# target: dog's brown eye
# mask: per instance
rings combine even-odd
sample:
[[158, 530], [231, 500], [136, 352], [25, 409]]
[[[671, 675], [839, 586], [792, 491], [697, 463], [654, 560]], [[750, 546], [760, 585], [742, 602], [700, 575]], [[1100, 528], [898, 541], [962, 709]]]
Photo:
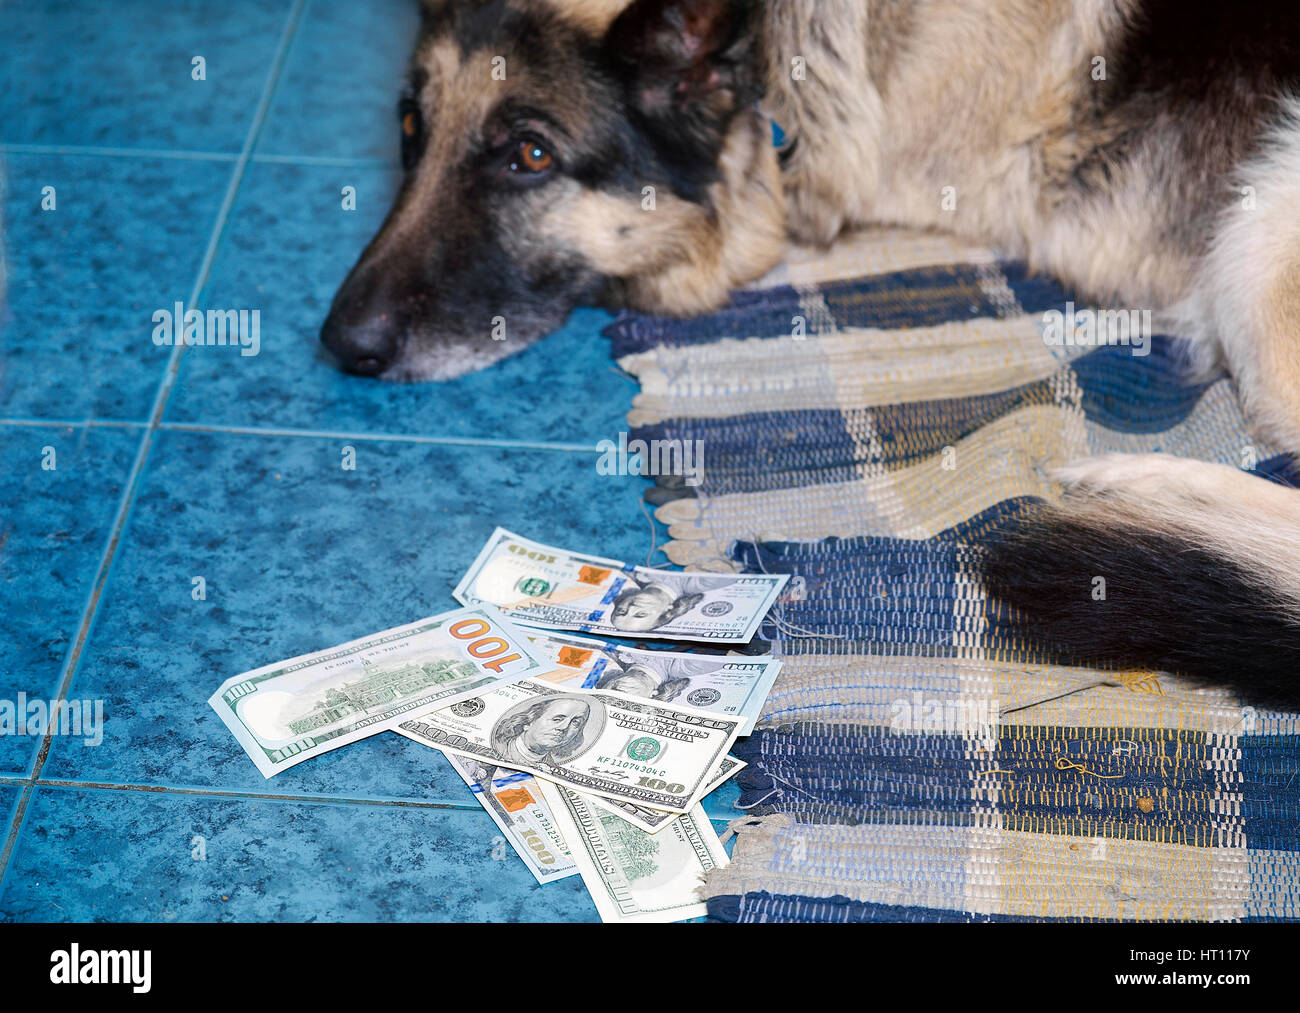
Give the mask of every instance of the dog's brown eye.
[[414, 100], [410, 98], [403, 98], [399, 106], [399, 113], [401, 129], [401, 157], [404, 170], [410, 172], [419, 161], [423, 127], [420, 111]]
[[521, 143], [515, 151], [509, 166], [512, 172], [529, 173], [540, 173], [550, 168], [553, 163], [553, 156], [546, 149], [536, 142], [526, 141]]

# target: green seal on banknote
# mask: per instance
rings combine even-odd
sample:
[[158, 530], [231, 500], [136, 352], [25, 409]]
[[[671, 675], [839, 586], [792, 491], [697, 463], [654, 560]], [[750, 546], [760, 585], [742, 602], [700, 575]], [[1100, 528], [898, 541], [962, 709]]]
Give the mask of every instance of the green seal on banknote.
[[626, 753], [629, 758], [635, 761], [646, 762], [655, 758], [661, 752], [661, 745], [656, 739], [649, 737], [643, 737], [632, 741], [627, 746]]
[[540, 578], [526, 578], [519, 583], [519, 590], [524, 594], [535, 597], [541, 596], [545, 594], [550, 590], [550, 583]]
[[705, 687], [692, 692], [687, 696], [687, 701], [690, 705], [703, 708], [708, 707], [718, 702], [721, 698], [721, 693], [717, 690], [710, 687]]

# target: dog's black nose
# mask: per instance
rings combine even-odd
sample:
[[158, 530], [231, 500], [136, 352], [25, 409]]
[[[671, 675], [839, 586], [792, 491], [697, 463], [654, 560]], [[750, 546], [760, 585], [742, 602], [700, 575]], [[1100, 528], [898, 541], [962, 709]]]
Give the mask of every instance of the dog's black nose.
[[336, 310], [330, 314], [321, 328], [321, 341], [338, 360], [344, 370], [355, 375], [374, 377], [383, 374], [394, 358], [396, 347], [393, 329], [385, 318], [369, 320], [359, 323], [347, 323]]

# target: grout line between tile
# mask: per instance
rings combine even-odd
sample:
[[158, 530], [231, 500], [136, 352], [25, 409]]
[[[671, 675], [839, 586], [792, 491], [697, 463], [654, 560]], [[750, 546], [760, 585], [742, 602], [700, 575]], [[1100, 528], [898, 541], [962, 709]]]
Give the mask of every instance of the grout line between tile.
[[230, 789], [82, 781], [71, 779], [38, 779], [34, 785], [45, 788], [68, 790], [95, 790], [190, 796], [211, 798], [312, 803], [328, 803], [380, 807], [416, 808], [475, 811], [482, 811], [481, 806], [473, 802], [408, 799], [379, 799], [351, 796], [306, 793], [301, 794], [248, 791]]
[[397, 442], [438, 445], [540, 450], [579, 453], [597, 453], [600, 449], [595, 445], [521, 441], [516, 440], [469, 437], [445, 437], [391, 433], [364, 433], [344, 431], [290, 429], [230, 426], [188, 423], [161, 423], [158, 428], [169, 431], [230, 434], [281, 438], [292, 437], [379, 442]]
[[[155, 429], [167, 431], [208, 433], [283, 438], [310, 438], [364, 442], [392, 442], [437, 445], [537, 450], [576, 453], [599, 453], [597, 445], [469, 437], [444, 437], [419, 434], [383, 433], [219, 425], [215, 424], [159, 422]], [[0, 426], [43, 428], [94, 428], [143, 429], [149, 427], [149, 422], [90, 419], [81, 420], [14, 418], [0, 418]]]
[[[174, 160], [232, 163], [240, 161], [240, 153], [216, 152], [175, 149], [101, 147], [86, 145], [55, 145], [9, 143], [0, 145], [0, 154], [28, 155], [33, 154], [78, 157], [97, 157], [148, 158]], [[248, 160], [255, 164], [277, 164], [348, 168], [401, 168], [398, 160], [375, 157], [322, 156], [264, 153], [251, 155]]]
[[[472, 801], [451, 800], [435, 801], [412, 799], [384, 799], [322, 794], [300, 794], [245, 791], [229, 789], [87, 781], [38, 778], [30, 781], [0, 776], [0, 787], [24, 785], [31, 788], [38, 787], [65, 790], [89, 790], [189, 796], [221, 799], [351, 805], [374, 807], [412, 808], [482, 812], [482, 807]], [[731, 817], [709, 816], [712, 822], [729, 822]]]
[[[66, 698], [85, 644], [142, 479], [143, 469], [177, 375], [180, 354], [185, 346], [174, 346], [155, 398], [148, 425], [143, 434], [105, 546], [74, 638], [64, 662], [64, 673], [58, 693], [59, 701]], [[206, 284], [235, 198], [261, 130], [290, 45], [299, 25], [306, 0], [294, 0], [284, 28], [239, 158], [235, 164], [190, 295], [189, 306], [196, 306]], [[0, 856], [0, 896], [16, 844], [24, 824], [27, 808], [52, 744], [52, 734], [47, 731], [39, 747], [29, 781], [17, 805]]]
[[71, 428], [142, 428], [147, 426], [148, 422], [136, 421], [93, 419], [76, 420], [54, 419], [16, 418], [0, 418], [0, 425], [20, 427]]
[[351, 157], [271, 154], [254, 154], [252, 161], [259, 164], [281, 164], [320, 167], [361, 168], [385, 168], [395, 170], [400, 170], [400, 162], [396, 160], [370, 157]]
[[211, 152], [176, 149], [130, 148], [83, 145], [6, 143], [0, 145], [0, 153], [11, 154], [39, 154], [69, 156], [157, 158], [176, 160], [233, 162], [238, 160], [238, 153]]

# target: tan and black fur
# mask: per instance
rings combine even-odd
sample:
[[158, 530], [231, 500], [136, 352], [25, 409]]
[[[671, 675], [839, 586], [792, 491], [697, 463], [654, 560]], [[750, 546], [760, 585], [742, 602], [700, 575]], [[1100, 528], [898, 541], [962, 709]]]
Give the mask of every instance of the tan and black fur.
[[[956, 231], [1060, 277], [1095, 302], [1156, 311], [1171, 332], [1190, 339], [1194, 370], [1226, 366], [1260, 435], [1286, 449], [1300, 452], [1300, 14], [1284, 2], [1195, 0], [429, 0], [403, 109], [419, 126], [404, 142], [405, 183], [388, 219], [339, 291], [321, 337], [350, 371], [394, 380], [447, 378], [487, 365], [551, 330], [580, 302], [683, 315], [711, 310], [780, 260], [787, 238], [827, 244], [846, 228], [881, 223]], [[989, 550], [988, 591], [1027, 612], [1044, 635], [1116, 663], [1175, 668], [1211, 680], [1244, 658], [1224, 629], [1243, 629], [1248, 680], [1262, 686], [1300, 641], [1300, 494], [1226, 467], [1139, 454], [1088, 460], [1063, 474], [1070, 513], [1050, 514]], [[1161, 635], [1145, 640], [1084, 612], [1065, 617], [1068, 589], [1104, 564], [1129, 592], [1128, 605], [1149, 614]], [[785, 129], [785, 148], [771, 147], [768, 115]], [[1218, 639], [1197, 648], [1196, 618]], [[1300, 702], [1289, 681], [1278, 698]], [[1038, 558], [1040, 574], [1016, 563]]]
[[[1028, 260], [1031, 266], [1059, 276], [1096, 300], [1158, 310], [1198, 347], [1203, 368], [1223, 362], [1236, 376], [1250, 413], [1267, 435], [1291, 449], [1300, 449], [1300, 313], [1300, 200], [1300, 12], [1274, 2], [1217, 3], [1210, 0], [878, 0], [830, 5], [809, 0], [769, 3], [769, 107], [798, 143], [785, 171], [792, 232], [807, 240], [827, 242], [846, 226], [888, 222], [956, 231]], [[810, 88], [786, 72], [798, 55], [821, 80]], [[938, 195], [951, 186], [955, 208], [943, 207]]]

